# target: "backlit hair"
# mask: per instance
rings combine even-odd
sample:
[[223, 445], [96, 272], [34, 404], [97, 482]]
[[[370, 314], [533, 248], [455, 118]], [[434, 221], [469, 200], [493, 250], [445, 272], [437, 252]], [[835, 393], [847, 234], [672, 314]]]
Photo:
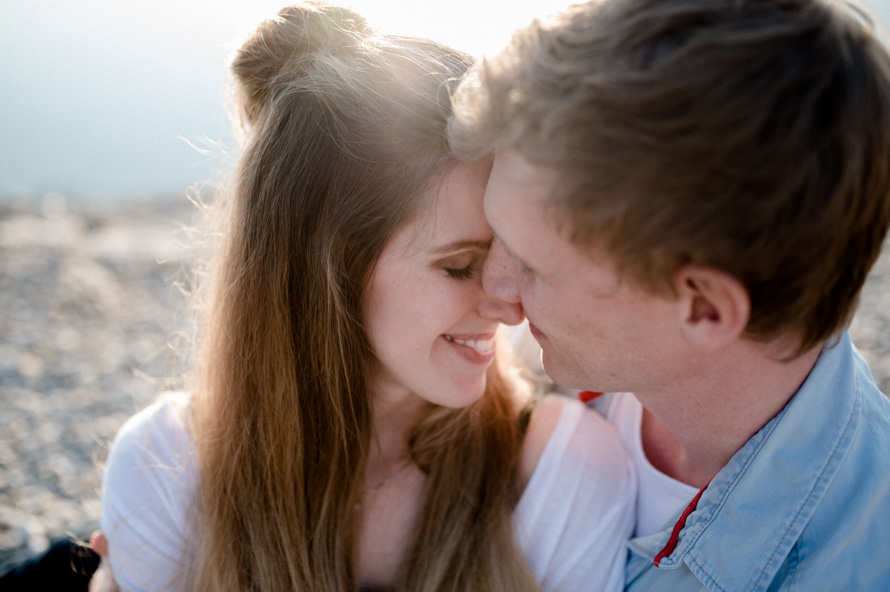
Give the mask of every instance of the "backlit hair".
[[686, 263], [730, 272], [744, 284], [752, 301], [747, 336], [765, 341], [790, 331], [799, 336], [801, 353], [829, 339], [849, 324], [866, 276], [880, 252], [890, 219], [890, 59], [867, 15], [842, 0], [602, 0], [583, 3], [518, 32], [507, 49], [480, 64], [459, 88], [449, 132], [453, 148], [464, 156], [482, 154], [502, 146], [517, 148], [534, 163], [557, 167], [561, 184], [549, 198], [552, 212], [578, 247], [605, 249], [625, 277], [653, 293], [669, 294], [675, 270]]
[[[200, 493], [197, 506], [200, 545], [193, 590], [266, 591], [337, 591], [358, 589], [350, 560], [357, 529], [354, 509], [360, 499], [372, 435], [369, 377], [373, 359], [363, 317], [363, 297], [378, 257], [396, 232], [433, 205], [422, 200], [456, 162], [443, 137], [453, 89], [470, 64], [468, 56], [427, 40], [376, 34], [356, 13], [313, 1], [282, 9], [276, 18], [263, 22], [238, 51], [231, 66], [244, 139], [211, 284], [194, 402], [195, 436], [200, 468]], [[397, 587], [401, 590], [537, 590], [514, 536], [511, 513], [518, 500], [516, 476], [526, 398], [498, 362], [488, 371], [486, 393], [470, 408], [453, 410], [432, 406], [411, 435], [411, 457], [428, 476], [423, 509]]]

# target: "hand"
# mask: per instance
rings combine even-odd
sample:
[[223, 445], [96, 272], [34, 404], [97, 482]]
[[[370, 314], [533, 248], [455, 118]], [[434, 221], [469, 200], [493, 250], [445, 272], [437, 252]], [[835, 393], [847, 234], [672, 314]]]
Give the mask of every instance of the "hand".
[[104, 535], [101, 531], [95, 531], [90, 538], [90, 545], [94, 551], [103, 558], [97, 570], [90, 581], [89, 588], [89, 592], [121, 592], [114, 578], [110, 563], [107, 559], [108, 555], [108, 542]]

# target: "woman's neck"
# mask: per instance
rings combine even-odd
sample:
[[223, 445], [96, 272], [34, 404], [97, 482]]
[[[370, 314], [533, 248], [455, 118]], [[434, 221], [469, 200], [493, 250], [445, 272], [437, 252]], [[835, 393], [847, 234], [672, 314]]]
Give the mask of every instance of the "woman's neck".
[[422, 502], [425, 480], [425, 476], [412, 461], [408, 443], [411, 432], [428, 404], [417, 396], [373, 397], [373, 430], [361, 499], [355, 510], [360, 524], [353, 560], [356, 577], [361, 584], [369, 589], [385, 589], [393, 584], [409, 551], [410, 543]]
[[368, 461], [368, 471], [386, 470], [390, 466], [409, 458], [408, 442], [412, 431], [431, 404], [406, 389], [378, 388], [372, 394], [372, 438]]

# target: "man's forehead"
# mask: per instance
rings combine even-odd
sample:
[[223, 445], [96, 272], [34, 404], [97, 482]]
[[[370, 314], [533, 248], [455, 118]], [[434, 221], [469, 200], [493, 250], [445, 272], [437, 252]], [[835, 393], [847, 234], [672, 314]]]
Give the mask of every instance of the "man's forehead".
[[551, 196], [556, 183], [557, 176], [555, 170], [529, 162], [518, 150], [504, 148], [497, 151], [485, 193], [484, 204], [487, 219], [494, 228], [499, 221], [512, 220], [516, 222], [518, 218], [531, 217], [538, 219], [543, 215], [547, 199]]
[[498, 151], [486, 191], [484, 203], [485, 215], [496, 239], [509, 256], [526, 267], [540, 272], [548, 266], [547, 256], [552, 247], [549, 243], [558, 237], [554, 235], [554, 222], [547, 201], [552, 192], [556, 177], [552, 170], [532, 163], [516, 150], [503, 149]]

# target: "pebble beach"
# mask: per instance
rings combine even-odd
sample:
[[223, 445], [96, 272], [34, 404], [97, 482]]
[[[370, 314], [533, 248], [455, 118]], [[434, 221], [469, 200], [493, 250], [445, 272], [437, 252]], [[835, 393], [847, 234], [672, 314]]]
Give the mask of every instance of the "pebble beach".
[[[0, 203], [0, 565], [45, 548], [50, 541], [67, 534], [86, 535], [96, 526], [100, 514], [99, 497], [102, 464], [113, 436], [127, 418], [155, 398], [164, 389], [177, 385], [182, 365], [177, 351], [182, 340], [179, 334], [187, 314], [187, 303], [178, 284], [185, 276], [191, 253], [184, 228], [191, 223], [194, 206], [182, 197], [120, 204]], [[886, 248], [869, 279], [850, 333], [885, 393], [890, 390], [890, 248]]]

